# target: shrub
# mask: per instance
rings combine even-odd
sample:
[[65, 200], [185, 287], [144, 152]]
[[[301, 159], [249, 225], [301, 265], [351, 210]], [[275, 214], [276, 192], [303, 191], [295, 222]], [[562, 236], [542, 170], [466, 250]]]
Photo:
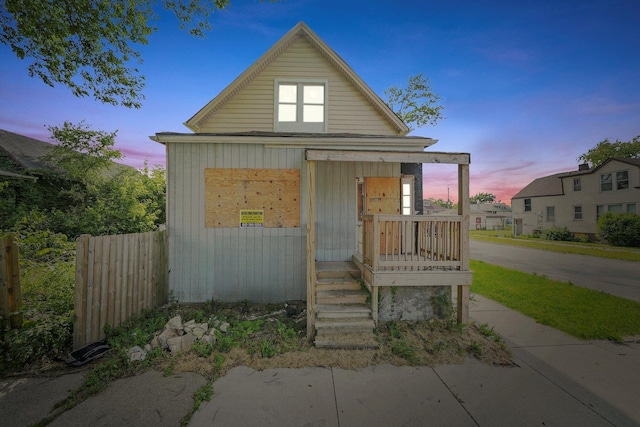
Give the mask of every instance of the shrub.
[[607, 212], [598, 219], [598, 232], [600, 237], [608, 243], [615, 246], [640, 247], [640, 216], [633, 213], [615, 213]]
[[542, 231], [542, 238], [546, 240], [559, 241], [573, 241], [574, 237], [567, 227], [550, 227], [552, 228]]

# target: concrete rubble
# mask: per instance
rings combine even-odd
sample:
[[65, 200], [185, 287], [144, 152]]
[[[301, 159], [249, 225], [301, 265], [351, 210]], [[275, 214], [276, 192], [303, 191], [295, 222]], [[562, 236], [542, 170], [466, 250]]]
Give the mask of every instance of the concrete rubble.
[[176, 354], [190, 351], [198, 340], [211, 345], [215, 344], [216, 340], [216, 330], [226, 334], [229, 324], [226, 322], [218, 320], [213, 321], [213, 327], [209, 327], [209, 323], [196, 323], [193, 319], [183, 324], [180, 314], [169, 320], [165, 325], [163, 330], [156, 333], [150, 343], [143, 348], [136, 346], [132, 347], [129, 351], [129, 358], [130, 362], [145, 360], [147, 352], [157, 348], [171, 352], [171, 354]]

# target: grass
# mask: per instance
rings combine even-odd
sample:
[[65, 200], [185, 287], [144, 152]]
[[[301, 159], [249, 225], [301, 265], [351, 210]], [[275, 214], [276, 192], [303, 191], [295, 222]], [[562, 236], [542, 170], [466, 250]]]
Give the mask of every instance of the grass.
[[640, 248], [613, 247], [608, 245], [593, 243], [549, 241], [536, 238], [529, 238], [523, 237], [513, 238], [510, 234], [510, 230], [476, 230], [470, 232], [470, 237], [476, 240], [507, 245], [519, 246], [557, 252], [578, 254], [606, 258], [640, 262]]
[[510, 308], [518, 311], [534, 319], [539, 323], [553, 327], [581, 339], [609, 339], [621, 342], [627, 336], [640, 335], [640, 303], [599, 292], [575, 286], [570, 283], [551, 280], [543, 277], [472, 260], [471, 265], [474, 275], [471, 291], [492, 299]]

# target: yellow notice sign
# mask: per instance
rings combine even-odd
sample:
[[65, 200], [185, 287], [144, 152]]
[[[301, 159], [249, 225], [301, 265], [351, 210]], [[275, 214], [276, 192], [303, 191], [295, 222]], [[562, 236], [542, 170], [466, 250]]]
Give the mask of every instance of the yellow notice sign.
[[264, 221], [264, 210], [240, 210], [240, 227], [263, 227]]

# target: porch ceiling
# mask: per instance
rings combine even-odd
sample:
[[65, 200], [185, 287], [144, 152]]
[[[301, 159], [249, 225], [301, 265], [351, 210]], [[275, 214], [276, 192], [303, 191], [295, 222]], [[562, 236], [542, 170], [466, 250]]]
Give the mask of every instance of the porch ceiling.
[[352, 161], [375, 162], [427, 163], [462, 164], [470, 164], [470, 153], [425, 152], [366, 150], [338, 150], [316, 149], [306, 149], [306, 160], [311, 161]]

